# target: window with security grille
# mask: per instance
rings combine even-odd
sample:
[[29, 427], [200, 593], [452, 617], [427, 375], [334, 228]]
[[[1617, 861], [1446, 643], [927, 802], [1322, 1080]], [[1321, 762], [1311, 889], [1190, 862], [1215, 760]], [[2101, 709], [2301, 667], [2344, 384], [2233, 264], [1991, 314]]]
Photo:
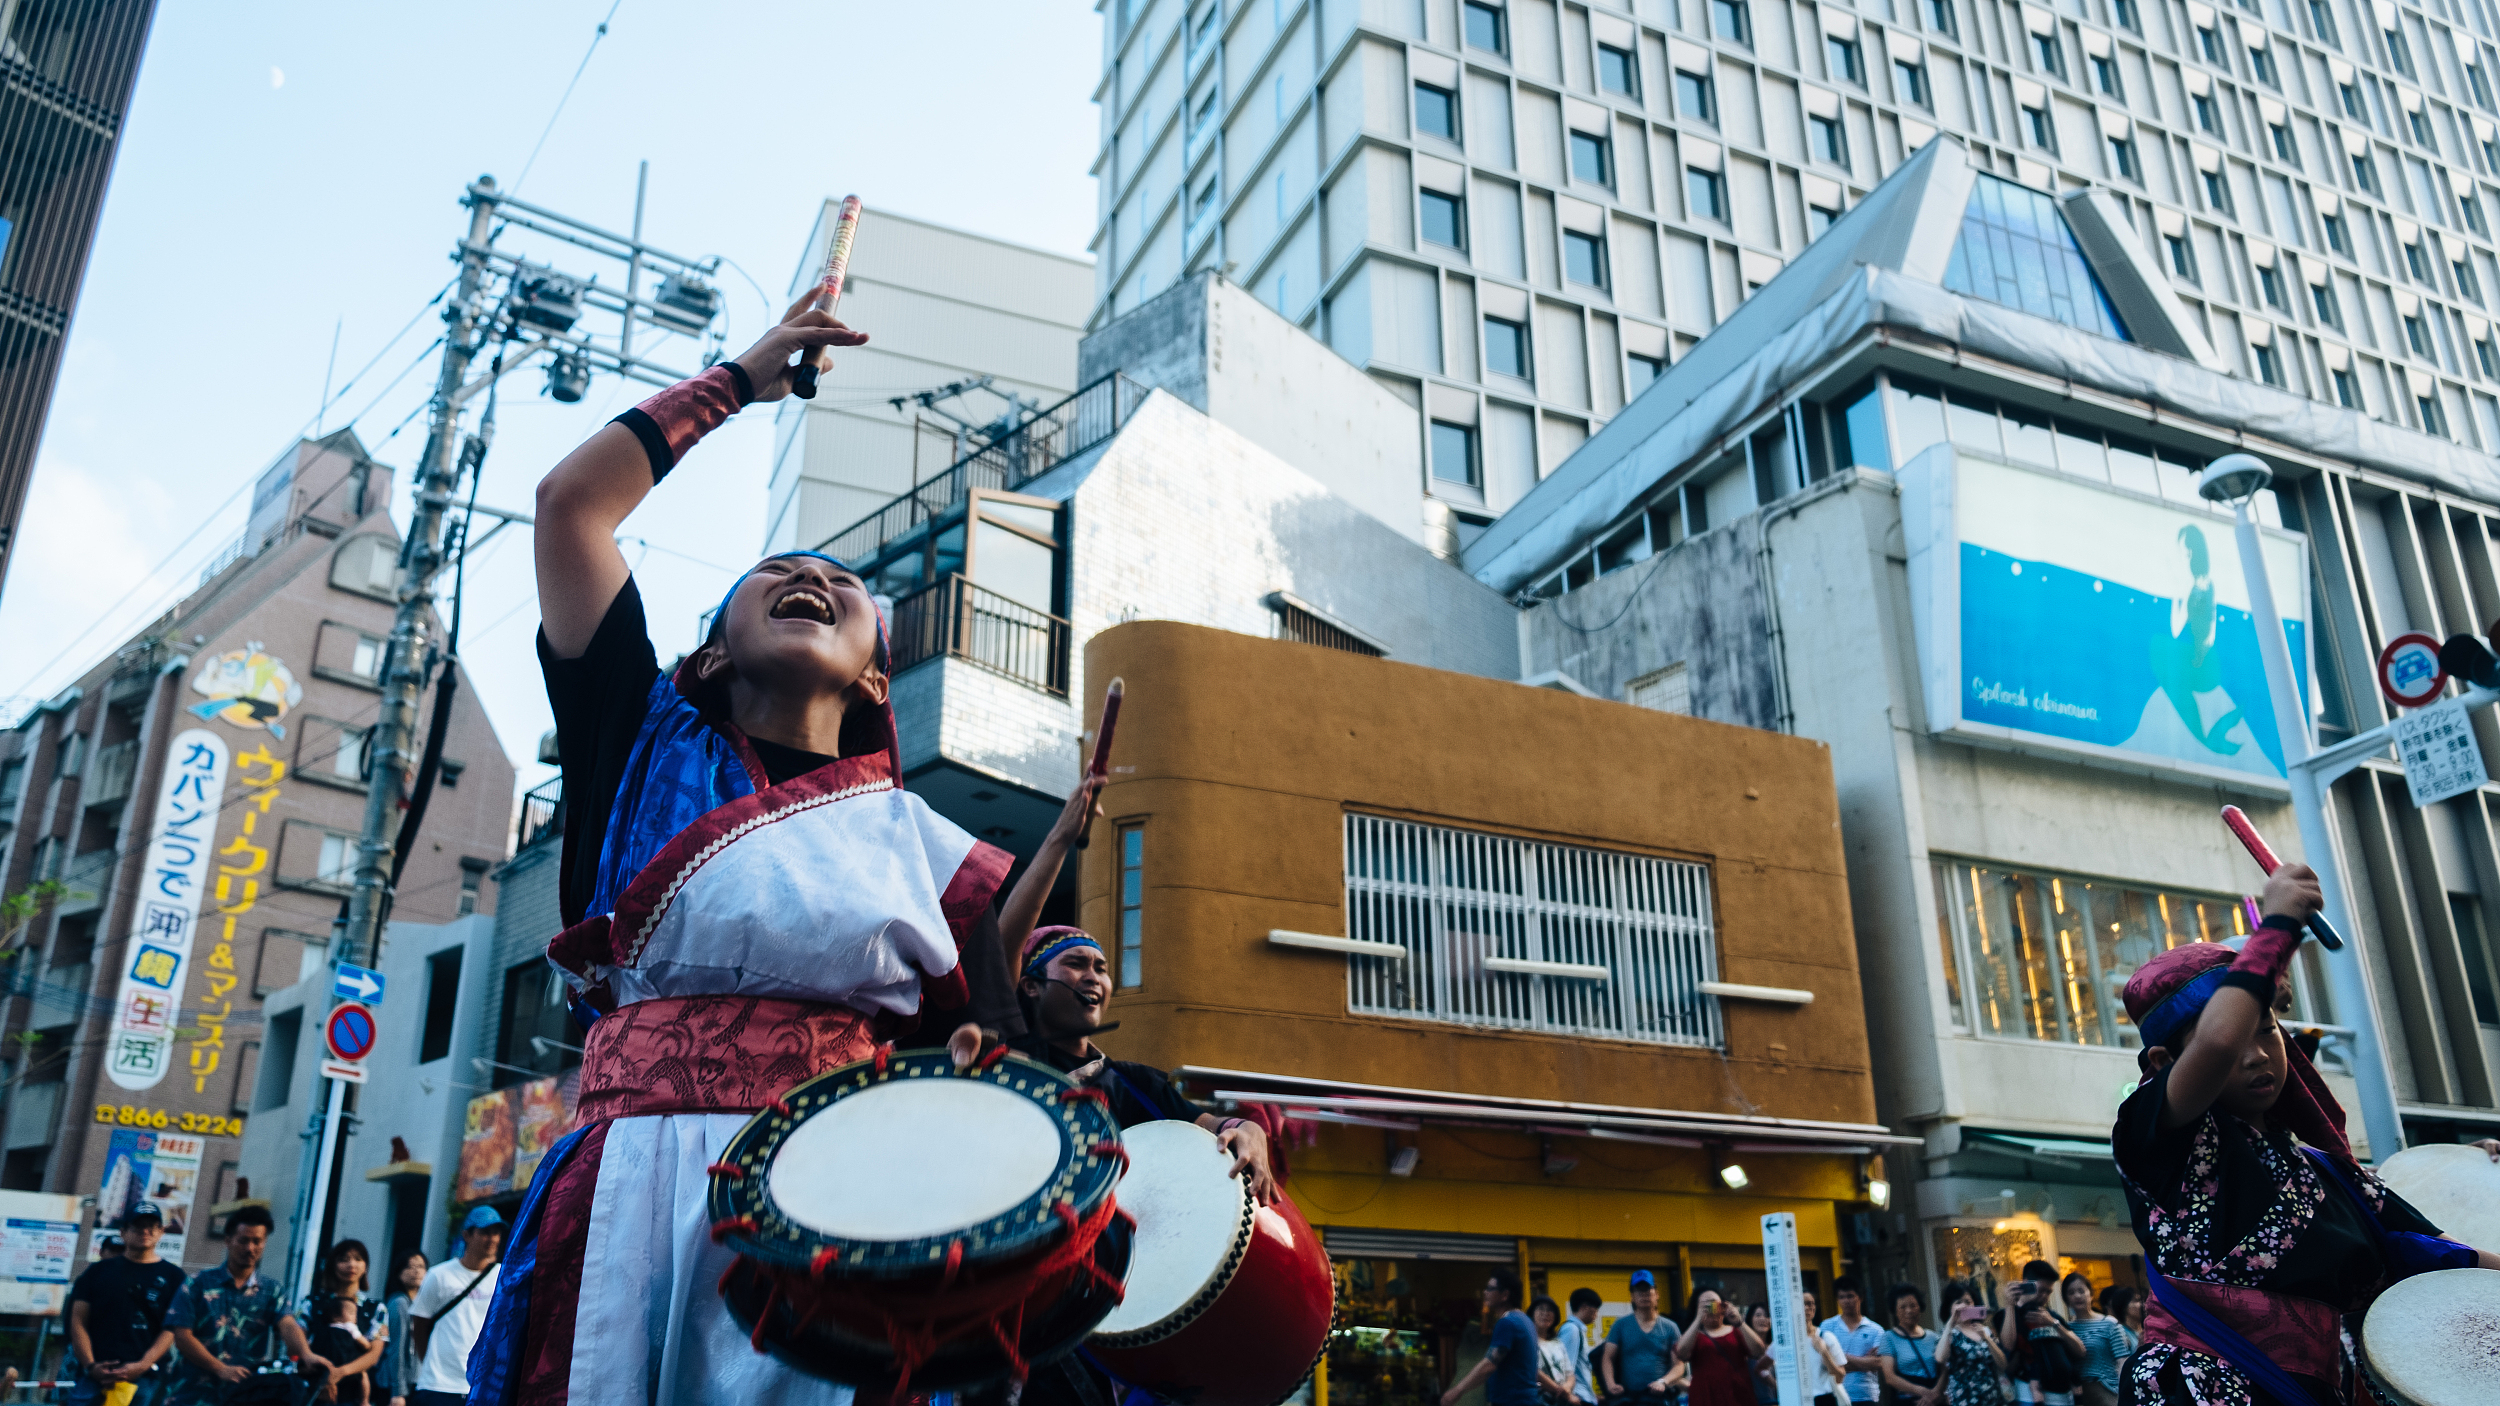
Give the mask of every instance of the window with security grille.
[[1718, 1047], [1724, 1040], [1717, 1002], [1698, 988], [1718, 975], [1709, 869], [1702, 865], [1355, 814], [1345, 817], [1347, 937], [1402, 949], [1404, 957], [1349, 956], [1349, 1011], [1356, 1013], [1687, 1046]]
[[1277, 638], [1329, 648], [1370, 657], [1383, 657], [1384, 650], [1316, 614], [1282, 598], [1270, 601], [1277, 618]]

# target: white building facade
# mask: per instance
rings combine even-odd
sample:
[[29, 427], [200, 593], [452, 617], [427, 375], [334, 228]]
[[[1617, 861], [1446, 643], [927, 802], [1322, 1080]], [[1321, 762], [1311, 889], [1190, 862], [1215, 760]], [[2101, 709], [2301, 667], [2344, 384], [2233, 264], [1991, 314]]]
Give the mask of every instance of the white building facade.
[[[980, 426], [1060, 400], [1075, 389], [1076, 352], [1091, 282], [1088, 262], [871, 208], [863, 214], [841, 308], [843, 321], [872, 333], [869, 345], [837, 352], [838, 368], [813, 401], [790, 397], [777, 405], [764, 551], [813, 546], [947, 468], [967, 450], [966, 421]], [[795, 298], [821, 271], [839, 200], [826, 201], [812, 229], [786, 295]], [[960, 388], [923, 406], [914, 395]]]
[[2217, 368], [2485, 451], [2500, 452], [2500, 354], [2492, 329], [2500, 160], [2494, 70], [2500, 13], [2486, 3], [2266, 0], [2220, 7], [2195, 0], [1865, 0], [1858, 7], [1770, 0], [1107, 0], [1093, 327], [1126, 313], [1191, 270], [1220, 269], [1425, 409], [1426, 495], [1440, 550], [1461, 548], [1878, 182], [1940, 131], [1963, 137], [1978, 168], [2053, 194], [2091, 184], [2108, 191], [2122, 227], [2183, 301]]

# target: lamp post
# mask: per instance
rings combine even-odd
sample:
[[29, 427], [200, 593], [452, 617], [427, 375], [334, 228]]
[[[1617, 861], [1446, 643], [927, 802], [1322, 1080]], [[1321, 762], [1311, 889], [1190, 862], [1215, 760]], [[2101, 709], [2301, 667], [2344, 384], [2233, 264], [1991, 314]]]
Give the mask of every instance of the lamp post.
[[[2354, 1030], [2349, 1050], [2365, 1130], [2374, 1161], [2382, 1161], [2405, 1146], [2374, 1002], [2362, 966], [2361, 950], [2332, 843], [2324, 802], [2325, 787], [2363, 758], [2344, 744], [2323, 755], [2313, 749], [2307, 708], [2297, 682], [2251, 507], [2256, 494], [2271, 484], [2272, 470], [2261, 458], [2243, 452], [2216, 459], [2203, 471], [2197, 491], [2207, 500], [2233, 507], [2237, 545], [2304, 853], [2319, 878], [2326, 918], [2349, 939], [2344, 950], [2320, 952], [2337, 1017]], [[2372, 754], [2387, 746], [2383, 736]]]

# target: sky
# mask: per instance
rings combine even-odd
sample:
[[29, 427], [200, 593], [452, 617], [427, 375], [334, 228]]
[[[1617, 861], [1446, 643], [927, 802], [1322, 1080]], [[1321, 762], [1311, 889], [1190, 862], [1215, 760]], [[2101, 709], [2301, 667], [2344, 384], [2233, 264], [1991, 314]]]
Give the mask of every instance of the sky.
[[[1094, 228], [1100, 19], [1085, 0], [814, 0], [753, 10], [621, 0], [361, 6], [163, 1], [155, 21], [74, 320], [0, 610], [0, 700], [49, 697], [172, 603], [243, 526], [243, 488], [313, 424], [327, 383], [336, 399], [321, 428], [348, 423], [396, 477], [401, 524], [425, 429], [421, 408], [439, 363], [432, 315], [391, 344], [451, 275], [464, 187], [483, 172], [528, 201], [613, 230], [630, 227], [638, 161], [650, 161], [644, 238], [682, 256], [722, 255], [731, 355], [768, 326], [765, 293], [789, 286], [822, 199], [857, 191], [869, 205], [1081, 257]], [[759, 407], [716, 431], [622, 528], [663, 660], [694, 643], [695, 622], [761, 550], [771, 418]], [[537, 620], [526, 532], [512, 529], [471, 561], [462, 656], [505, 746], [533, 782], [537, 736], [550, 725], [532, 645]], [[527, 513], [537, 479], [575, 444], [652, 388], [601, 376], [577, 405], [543, 398], [539, 373], [508, 377], [479, 501]]]

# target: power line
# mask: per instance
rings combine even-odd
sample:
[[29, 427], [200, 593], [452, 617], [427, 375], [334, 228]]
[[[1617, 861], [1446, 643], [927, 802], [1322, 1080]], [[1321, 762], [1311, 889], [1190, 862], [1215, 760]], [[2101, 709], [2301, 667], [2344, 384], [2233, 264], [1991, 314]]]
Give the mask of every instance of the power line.
[[608, 32], [610, 23], [622, 5], [622, 0], [614, 0], [608, 15], [599, 24], [580, 64], [556, 106], [523, 168], [512, 184], [510, 193], [516, 196], [554, 128], [564, 108], [602, 40]]

